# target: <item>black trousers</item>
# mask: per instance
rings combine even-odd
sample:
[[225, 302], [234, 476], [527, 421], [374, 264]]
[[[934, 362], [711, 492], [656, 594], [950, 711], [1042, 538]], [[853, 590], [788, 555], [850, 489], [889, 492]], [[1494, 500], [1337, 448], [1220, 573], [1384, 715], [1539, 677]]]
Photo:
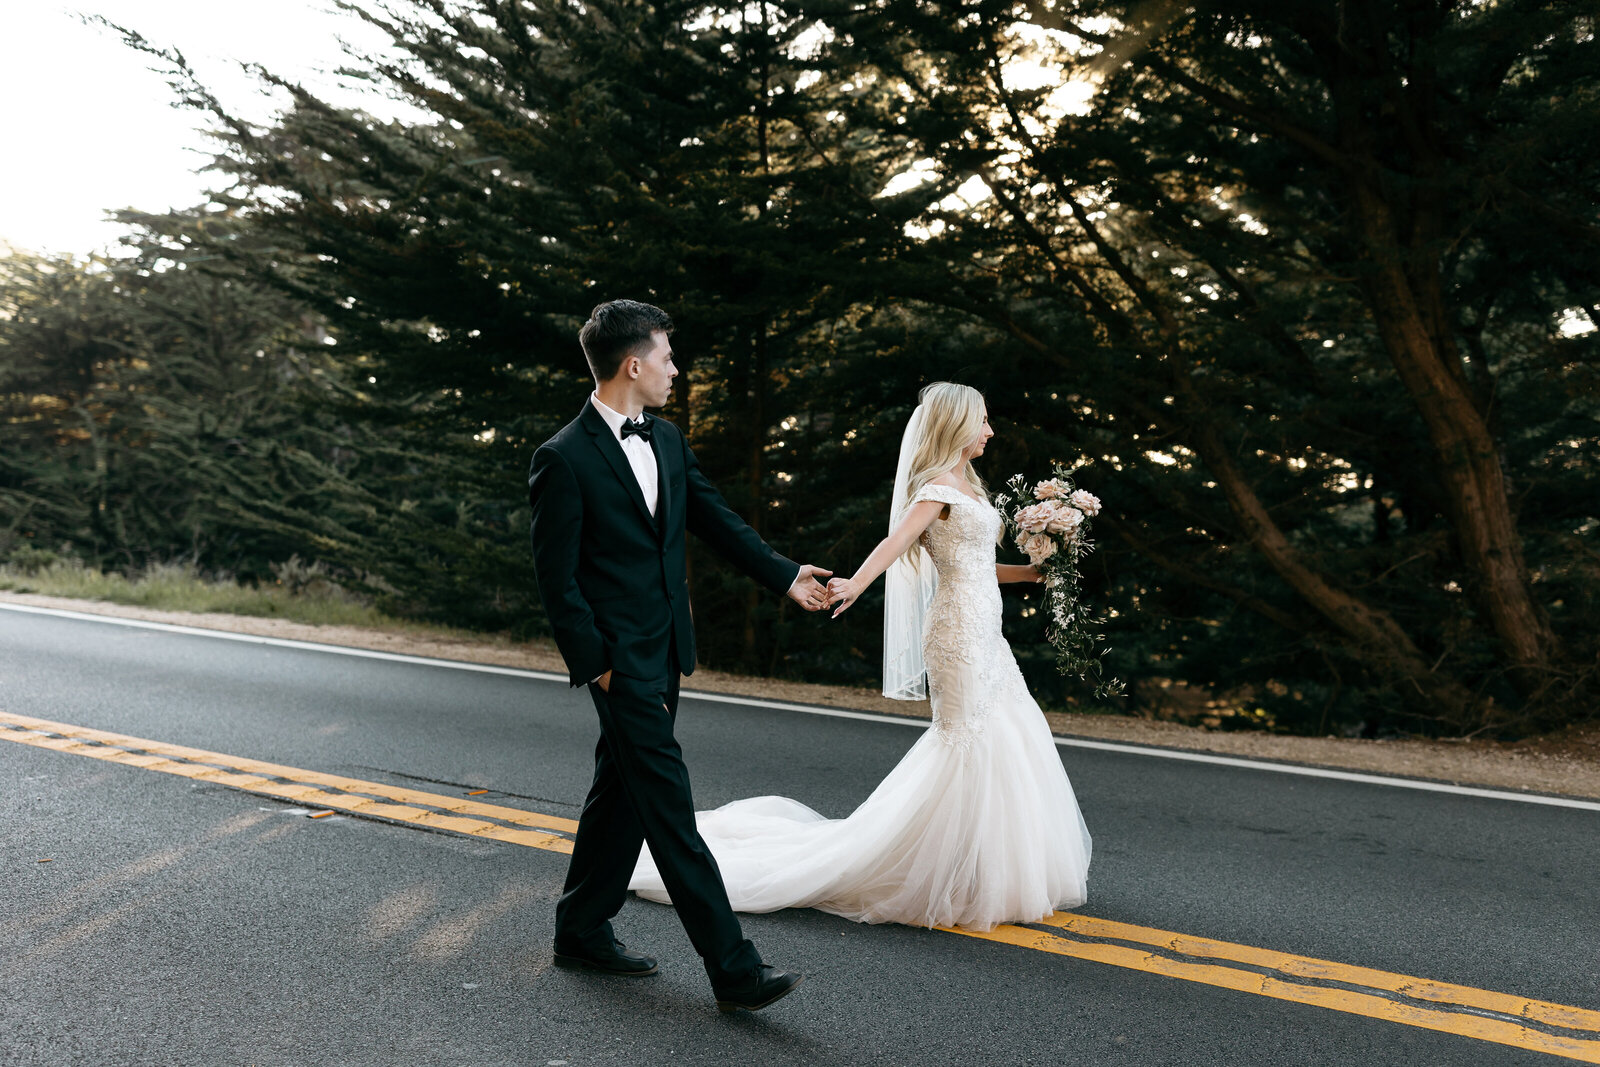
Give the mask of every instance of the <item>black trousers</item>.
[[647, 843], [685, 929], [714, 985], [732, 984], [751, 975], [762, 961], [732, 912], [717, 863], [697, 831], [688, 773], [673, 733], [679, 693], [677, 664], [668, 660], [661, 678], [642, 679], [613, 672], [608, 693], [592, 683], [589, 687], [602, 727], [593, 782], [581, 815], [563, 893], [556, 910], [555, 946], [558, 953], [611, 945], [611, 921], [626, 901], [627, 886], [643, 843]]

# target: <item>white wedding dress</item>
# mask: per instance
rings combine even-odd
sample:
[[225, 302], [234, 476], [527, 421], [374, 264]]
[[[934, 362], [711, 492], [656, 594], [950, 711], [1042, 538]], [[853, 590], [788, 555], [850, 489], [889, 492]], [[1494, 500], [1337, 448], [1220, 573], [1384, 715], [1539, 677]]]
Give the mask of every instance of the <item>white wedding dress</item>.
[[[935, 564], [938, 581], [923, 637], [933, 723], [869, 797], [846, 819], [828, 819], [798, 801], [772, 795], [747, 799], [697, 814], [697, 826], [719, 866], [734, 911], [750, 913], [809, 907], [861, 921], [988, 930], [1001, 922], [1028, 921], [1084, 903], [1092, 842], [1046, 722], [1030, 694], [1001, 629], [1001, 598], [995, 570], [1000, 517], [994, 508], [955, 489], [937, 484], [924, 487], [914, 498], [950, 504], [948, 519], [935, 519], [920, 539]], [[629, 887], [646, 899], [671, 902], [648, 849], [643, 849]]]

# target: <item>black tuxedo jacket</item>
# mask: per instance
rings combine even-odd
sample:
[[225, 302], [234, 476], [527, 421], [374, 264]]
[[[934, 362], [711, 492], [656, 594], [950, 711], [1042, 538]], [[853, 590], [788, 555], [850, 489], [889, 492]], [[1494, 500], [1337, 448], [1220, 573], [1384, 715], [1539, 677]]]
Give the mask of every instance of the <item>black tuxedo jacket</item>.
[[682, 674], [691, 674], [697, 661], [686, 579], [685, 530], [691, 531], [751, 578], [777, 593], [785, 593], [798, 575], [799, 565], [774, 552], [728, 505], [702, 472], [681, 431], [673, 423], [648, 415], [658, 475], [657, 516], [650, 517], [634, 471], [615, 436], [591, 402], [579, 416], [536, 450], [530, 470], [531, 536], [539, 591], [573, 686], [586, 684], [608, 670], [651, 680], [663, 674], [668, 649], [674, 650]]

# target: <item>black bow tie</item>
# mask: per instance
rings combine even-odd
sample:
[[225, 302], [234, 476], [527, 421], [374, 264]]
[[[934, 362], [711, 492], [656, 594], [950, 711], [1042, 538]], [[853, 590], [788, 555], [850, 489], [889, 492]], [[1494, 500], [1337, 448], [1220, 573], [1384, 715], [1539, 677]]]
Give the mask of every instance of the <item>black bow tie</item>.
[[637, 435], [647, 443], [651, 440], [652, 431], [649, 422], [641, 417], [640, 421], [636, 423], [631, 420], [625, 418], [621, 428], [621, 440], [625, 441], [631, 436]]

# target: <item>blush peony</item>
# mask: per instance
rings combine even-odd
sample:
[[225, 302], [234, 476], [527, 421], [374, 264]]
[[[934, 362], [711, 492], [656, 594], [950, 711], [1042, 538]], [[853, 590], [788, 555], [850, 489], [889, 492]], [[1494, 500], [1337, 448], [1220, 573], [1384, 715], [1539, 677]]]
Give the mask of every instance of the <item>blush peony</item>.
[[1067, 485], [1062, 479], [1057, 478], [1037, 483], [1033, 491], [1035, 498], [1039, 500], [1049, 500], [1067, 495]]
[[1056, 508], [1052, 503], [1038, 503], [1019, 509], [1016, 513], [1013, 520], [1016, 526], [1023, 531], [1030, 534], [1043, 533], [1054, 519]]
[[1084, 513], [1075, 507], [1057, 507], [1046, 528], [1047, 532], [1054, 534], [1074, 535], [1084, 520]]
[[1028, 557], [1031, 564], [1037, 566], [1054, 554], [1057, 549], [1055, 541], [1044, 533], [1036, 533], [1027, 538], [1021, 547]]

